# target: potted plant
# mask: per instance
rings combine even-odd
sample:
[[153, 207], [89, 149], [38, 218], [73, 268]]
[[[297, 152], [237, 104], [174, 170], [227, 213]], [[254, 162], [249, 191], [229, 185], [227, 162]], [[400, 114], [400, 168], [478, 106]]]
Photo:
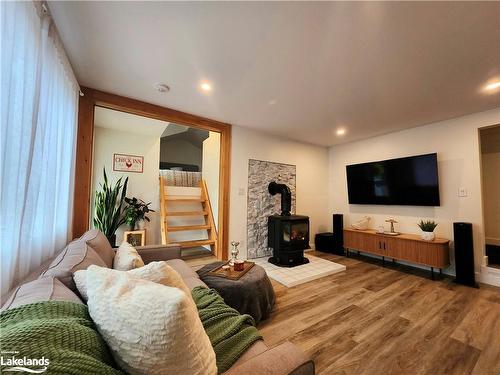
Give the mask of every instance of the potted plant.
[[431, 220], [426, 221], [422, 220], [421, 220], [418, 225], [421, 230], [421, 238], [424, 240], [429, 241], [433, 241], [435, 237], [434, 230], [438, 224]]
[[94, 227], [103, 232], [112, 246], [115, 247], [116, 241], [116, 231], [121, 225], [125, 223], [125, 198], [128, 181], [128, 176], [122, 185], [122, 177], [112, 186], [109, 184], [105, 169], [103, 169], [104, 177], [104, 182], [100, 184], [101, 189], [95, 192], [95, 212], [93, 220]]
[[125, 198], [125, 202], [129, 205], [125, 209], [125, 222], [130, 226], [130, 230], [134, 230], [137, 222], [139, 225], [140, 230], [144, 225], [144, 221], [150, 222], [150, 219], [146, 215], [148, 212], [156, 212], [148, 207], [152, 202], [146, 203], [140, 199], [134, 197], [132, 198]]

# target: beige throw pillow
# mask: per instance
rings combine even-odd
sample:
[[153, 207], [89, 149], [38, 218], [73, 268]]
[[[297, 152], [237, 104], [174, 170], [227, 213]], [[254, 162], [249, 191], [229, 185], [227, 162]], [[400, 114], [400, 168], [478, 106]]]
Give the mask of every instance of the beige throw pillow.
[[[171, 267], [164, 261], [159, 261], [155, 262], [152, 262], [142, 267], [130, 270], [126, 272], [135, 277], [153, 282], [167, 286], [175, 287], [180, 289], [186, 293], [191, 298], [191, 293], [189, 288], [187, 287], [179, 273]], [[88, 301], [86, 279], [86, 270], [76, 271], [74, 275], [74, 280], [77, 288], [85, 302]]]
[[118, 365], [126, 372], [132, 374], [174, 374], [211, 375], [217, 373], [216, 358], [209, 339], [204, 330], [196, 308], [191, 299], [180, 289], [166, 286], [134, 277], [131, 273], [91, 266], [86, 273], [89, 312], [100, 333], [109, 346]]
[[115, 255], [113, 262], [113, 269], [124, 271], [126, 271], [144, 266], [144, 263], [142, 259], [135, 248], [127, 242], [123, 242], [118, 248]]

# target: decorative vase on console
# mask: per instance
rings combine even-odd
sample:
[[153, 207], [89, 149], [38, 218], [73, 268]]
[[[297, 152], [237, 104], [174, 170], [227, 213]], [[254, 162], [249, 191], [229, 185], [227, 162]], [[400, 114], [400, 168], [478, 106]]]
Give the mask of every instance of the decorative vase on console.
[[421, 230], [421, 238], [426, 241], [433, 241], [435, 238], [434, 230], [437, 226], [438, 224], [433, 221], [429, 220], [427, 221], [421, 220], [418, 224], [418, 225]]

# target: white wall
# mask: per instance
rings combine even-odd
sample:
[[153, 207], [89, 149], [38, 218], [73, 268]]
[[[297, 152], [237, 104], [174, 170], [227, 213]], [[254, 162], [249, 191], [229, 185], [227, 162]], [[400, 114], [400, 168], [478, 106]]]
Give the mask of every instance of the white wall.
[[[148, 215], [152, 222], [146, 224], [146, 243], [149, 244], [161, 243], [160, 231], [159, 208], [159, 190], [158, 173], [160, 144], [160, 140], [159, 136], [144, 135], [99, 127], [95, 127], [94, 134], [93, 188], [92, 193], [92, 198], [103, 179], [103, 167], [105, 167], [109, 182], [114, 184], [120, 177], [124, 178], [129, 177], [127, 196], [140, 198], [147, 203], [152, 202], [150, 207], [156, 211]], [[130, 154], [144, 156], [144, 169], [143, 173], [131, 173], [117, 172], [113, 171], [113, 153]], [[117, 244], [121, 243], [123, 236], [123, 231], [129, 229], [124, 224], [117, 233]]]
[[[345, 227], [365, 215], [372, 217], [371, 226], [386, 225], [385, 218], [394, 217], [399, 223], [395, 229], [403, 232], [418, 233], [417, 222], [421, 219], [432, 219], [440, 223], [435, 231], [438, 236], [453, 239], [452, 223], [456, 221], [472, 222], [474, 230], [475, 271], [479, 271], [484, 261], [484, 235], [482, 210], [479, 139], [478, 128], [500, 123], [500, 108], [493, 110], [436, 123], [346, 144], [331, 147], [329, 152], [331, 193], [330, 198], [330, 211], [344, 214]], [[439, 175], [441, 206], [435, 207], [348, 205], [345, 165], [427, 153], [437, 152]], [[458, 190], [461, 186], [467, 189], [468, 197], [458, 197]], [[454, 269], [450, 268], [446, 272], [454, 274]]]
[[255, 159], [296, 165], [297, 180], [296, 185], [297, 204], [296, 209], [297, 213], [310, 216], [311, 232], [311, 244], [313, 244], [315, 233], [325, 231], [330, 227], [331, 216], [328, 207], [329, 194], [328, 179], [328, 148], [311, 145], [279, 138], [237, 126], [233, 126], [232, 131], [231, 160], [230, 222], [229, 231], [229, 241], [240, 241], [240, 256], [243, 260], [247, 255], [247, 199], [248, 177], [248, 159]]
[[220, 133], [210, 131], [208, 138], [204, 140], [203, 145], [202, 177], [206, 182], [215, 224], [218, 229], [219, 181], [220, 155]]

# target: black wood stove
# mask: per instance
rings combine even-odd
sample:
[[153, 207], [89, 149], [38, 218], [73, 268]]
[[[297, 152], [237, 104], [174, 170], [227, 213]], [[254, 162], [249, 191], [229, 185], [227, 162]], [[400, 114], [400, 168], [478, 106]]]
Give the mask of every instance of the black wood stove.
[[273, 215], [268, 217], [268, 246], [273, 249], [273, 255], [268, 261], [279, 266], [290, 267], [308, 263], [308, 259], [304, 257], [304, 250], [309, 248], [309, 218], [306, 216], [291, 214], [291, 192], [288, 186], [284, 184], [278, 184], [275, 182], [271, 182], [268, 188], [270, 195], [281, 194], [281, 215]]

